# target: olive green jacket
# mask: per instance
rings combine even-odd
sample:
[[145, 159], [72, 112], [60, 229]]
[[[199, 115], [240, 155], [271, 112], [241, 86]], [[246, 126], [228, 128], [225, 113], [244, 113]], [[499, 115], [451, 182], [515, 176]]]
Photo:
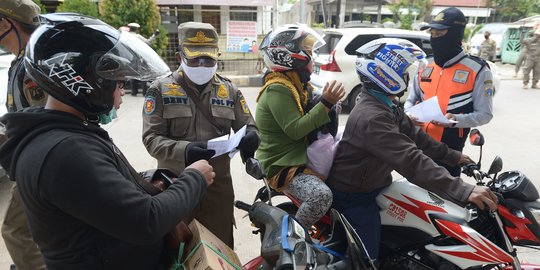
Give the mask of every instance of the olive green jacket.
[[323, 104], [319, 103], [312, 108], [309, 112], [304, 115], [300, 112], [296, 101], [291, 91], [285, 85], [278, 83], [273, 83], [268, 86], [260, 96], [258, 102], [256, 112], [256, 119], [261, 141], [255, 157], [261, 162], [266, 174], [269, 178], [277, 174], [282, 168], [292, 166], [307, 165], [307, 149], [308, 145], [306, 137], [310, 132], [331, 121], [325, 109]]

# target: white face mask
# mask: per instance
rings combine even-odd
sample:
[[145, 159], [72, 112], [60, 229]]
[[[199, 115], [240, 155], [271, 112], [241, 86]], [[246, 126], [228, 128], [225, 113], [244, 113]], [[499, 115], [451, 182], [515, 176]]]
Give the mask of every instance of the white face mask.
[[198, 85], [202, 85], [210, 81], [213, 77], [217, 70], [217, 63], [215, 66], [211, 67], [191, 67], [187, 65], [184, 61], [181, 61], [181, 65], [182, 69], [190, 80], [196, 84]]

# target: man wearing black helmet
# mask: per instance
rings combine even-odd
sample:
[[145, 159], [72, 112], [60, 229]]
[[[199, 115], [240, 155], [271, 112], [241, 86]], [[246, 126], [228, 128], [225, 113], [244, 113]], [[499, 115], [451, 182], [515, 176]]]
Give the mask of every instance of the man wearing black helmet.
[[43, 17], [48, 21], [36, 30], [29, 41], [24, 62], [26, 70], [31, 79], [49, 94], [45, 108], [34, 108], [7, 114], [0, 119], [6, 124], [8, 139], [0, 150], [0, 162], [17, 181], [32, 234], [42, 253], [48, 269], [163, 269], [163, 237], [176, 226], [199, 201], [207, 186], [211, 184], [215, 175], [211, 166], [205, 161], [200, 161], [187, 168], [169, 188], [158, 194], [151, 193], [153, 186], [142, 180], [99, 124], [99, 116], [119, 107], [123, 93], [123, 82], [127, 79], [154, 79], [169, 74], [168, 67], [152, 49], [132, 35], [123, 33], [96, 19], [70, 14], [49, 14]]
[[[405, 104], [405, 109], [430, 98], [436, 96], [442, 112], [449, 119], [456, 122], [448, 124], [435, 121], [423, 124], [423, 130], [436, 140], [446, 143], [450, 148], [461, 152], [471, 127], [487, 124], [492, 118], [492, 97], [495, 92], [491, 70], [485, 61], [479, 57], [467, 55], [462, 48], [462, 43], [466, 21], [464, 14], [458, 9], [454, 7], [445, 9], [436, 15], [429, 25], [422, 28], [422, 30], [429, 28], [431, 35], [431, 44], [433, 51], [433, 57], [428, 59], [429, 63], [425, 68], [421, 69], [414, 79], [414, 86]], [[453, 176], [459, 176], [461, 172], [460, 166], [450, 166], [442, 163], [440, 165], [445, 166]]]
[[[38, 24], [38, 19], [40, 8], [30, 0], [1, 0], [0, 5], [0, 45], [16, 56], [9, 70], [7, 105], [8, 112], [13, 112], [31, 106], [44, 106], [46, 99], [46, 95], [25, 73], [23, 62], [24, 49], [30, 36]], [[11, 192], [11, 196], [2, 225], [2, 236], [12, 259], [19, 270], [33, 270], [46, 269], [41, 254], [33, 240], [27, 225], [27, 220], [20, 199], [16, 185], [14, 185]]]

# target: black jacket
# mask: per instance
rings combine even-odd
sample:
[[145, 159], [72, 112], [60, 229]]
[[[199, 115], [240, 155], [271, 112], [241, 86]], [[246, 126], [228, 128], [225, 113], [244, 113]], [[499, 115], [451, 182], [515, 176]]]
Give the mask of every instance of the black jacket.
[[186, 170], [179, 179], [166, 190], [155, 196], [149, 196], [135, 179], [132, 168], [109, 138], [107, 132], [94, 124], [88, 123], [68, 113], [39, 109], [32, 109], [20, 112], [8, 113], [0, 120], [6, 124], [8, 140], [0, 149], [0, 163], [17, 182], [33, 236], [42, 251], [48, 269], [157, 269], [163, 250], [163, 236], [174, 228], [198, 202], [204, 193], [206, 186], [203, 176], [195, 170]]

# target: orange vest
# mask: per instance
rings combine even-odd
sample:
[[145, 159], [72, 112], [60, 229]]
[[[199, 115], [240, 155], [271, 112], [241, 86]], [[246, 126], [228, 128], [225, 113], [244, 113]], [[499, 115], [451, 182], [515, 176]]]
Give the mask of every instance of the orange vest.
[[[465, 56], [452, 66], [441, 68], [431, 58], [428, 65], [419, 72], [419, 83], [420, 89], [423, 94], [423, 101], [435, 96], [437, 96], [440, 107], [443, 114], [449, 113], [456, 114], [470, 113], [474, 110], [472, 99], [472, 94], [477, 74], [486, 63], [482, 61], [468, 56]], [[430, 123], [425, 123], [422, 129], [437, 141], [441, 141], [445, 127], [438, 126]], [[460, 137], [463, 137], [463, 132], [460, 128]]]

